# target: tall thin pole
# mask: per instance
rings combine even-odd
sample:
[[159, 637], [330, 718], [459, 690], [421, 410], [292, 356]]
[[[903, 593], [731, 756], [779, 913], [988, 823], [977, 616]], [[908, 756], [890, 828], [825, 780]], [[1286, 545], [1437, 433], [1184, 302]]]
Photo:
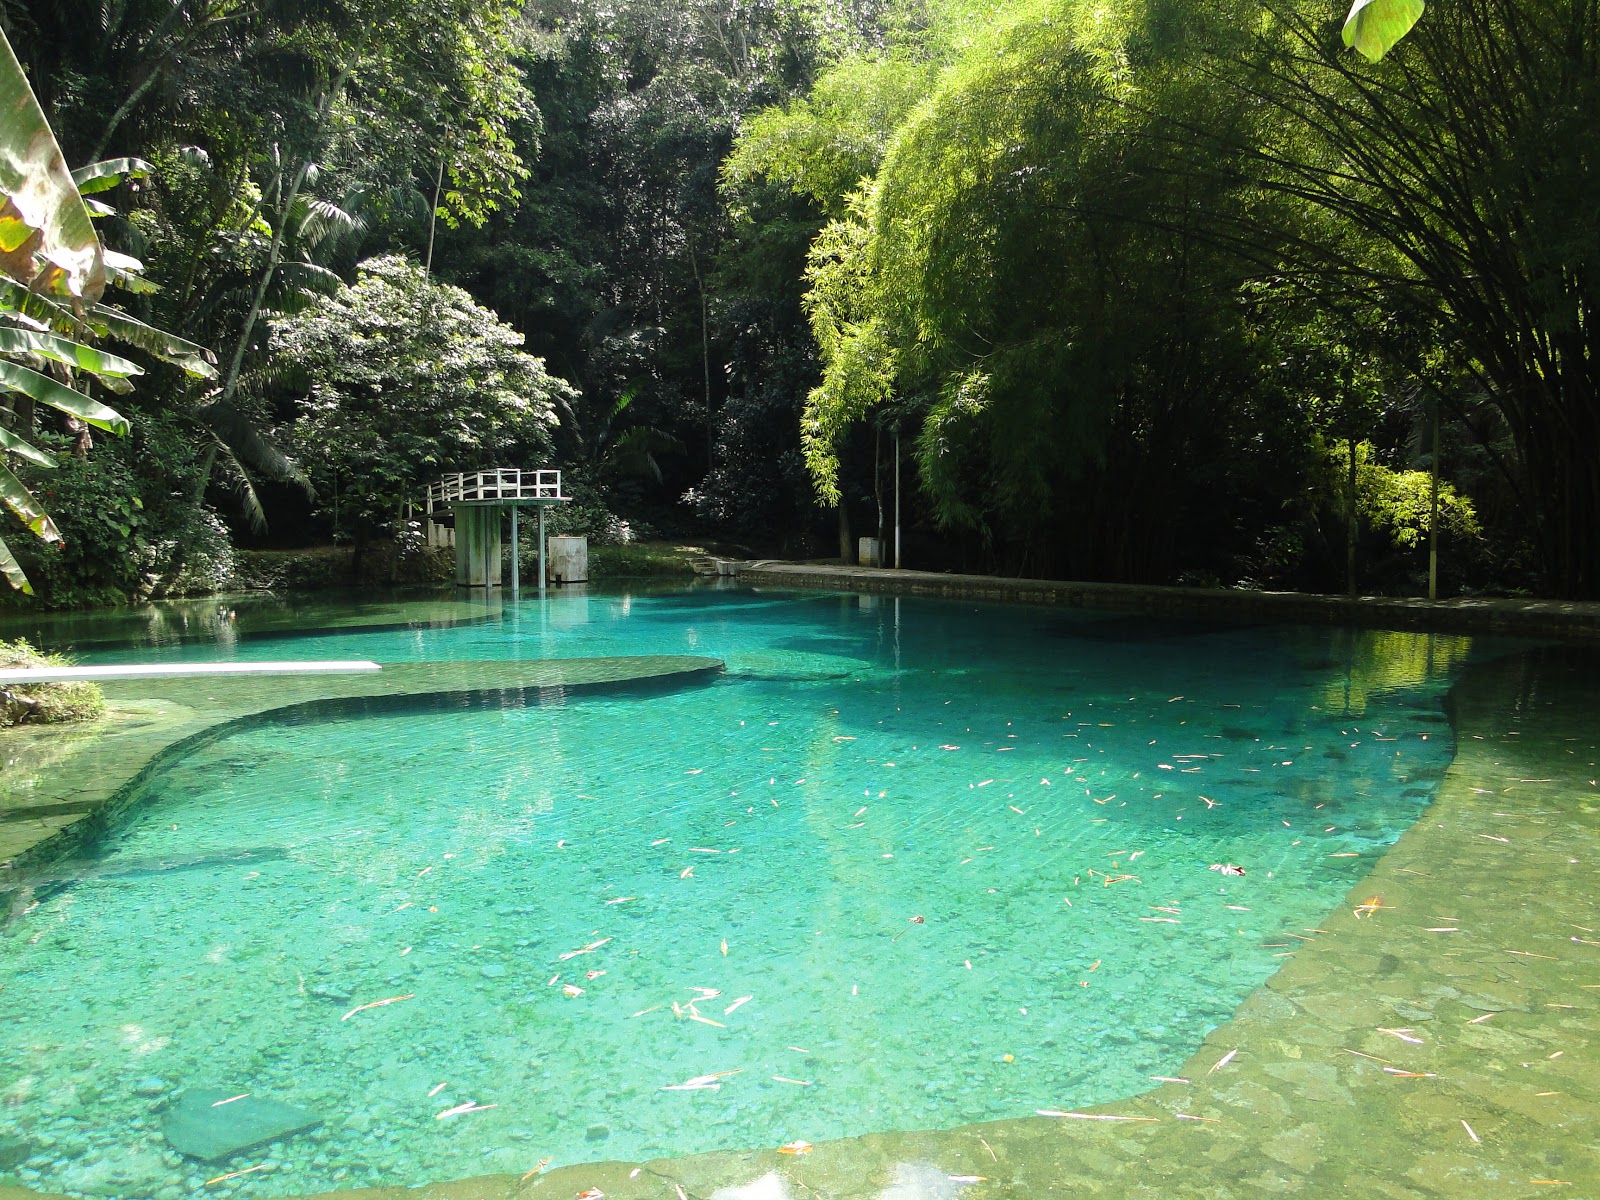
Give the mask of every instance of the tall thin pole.
[[519, 599], [520, 594], [520, 558], [519, 535], [519, 510], [514, 504], [511, 508], [511, 589], [513, 600]]
[[1356, 596], [1357, 497], [1358, 467], [1356, 438], [1352, 435], [1347, 438], [1348, 462], [1346, 551], [1346, 589], [1349, 596]]
[[1440, 469], [1440, 417], [1438, 397], [1433, 399], [1430, 517], [1429, 544], [1429, 575], [1428, 596], [1430, 600], [1437, 600], [1438, 570], [1438, 536]]
[[902, 569], [901, 552], [901, 493], [900, 470], [900, 434], [898, 428], [895, 433], [894, 468], [895, 485], [894, 496], [895, 528], [895, 542], [894, 563], [895, 569]]
[[545, 517], [545, 509], [544, 505], [538, 505], [538, 552], [537, 557], [539, 573], [539, 591], [542, 597], [546, 590], [547, 569], [545, 560], [546, 550]]

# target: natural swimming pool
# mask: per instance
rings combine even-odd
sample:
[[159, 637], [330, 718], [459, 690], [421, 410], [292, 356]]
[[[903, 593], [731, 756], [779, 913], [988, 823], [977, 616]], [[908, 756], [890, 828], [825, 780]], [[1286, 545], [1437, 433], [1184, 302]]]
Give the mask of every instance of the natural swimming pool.
[[[210, 1190], [261, 1196], [529, 1169], [542, 1159], [644, 1158], [1020, 1116], [1133, 1096], [1176, 1067], [1300, 944], [1429, 801], [1453, 749], [1440, 700], [1470, 650], [1461, 638], [1166, 622], [932, 601], [698, 591], [638, 596], [562, 596], [470, 623], [281, 638], [181, 642], [162, 653], [190, 657], [369, 657], [386, 662], [694, 652], [724, 659], [728, 673], [710, 683], [280, 714], [243, 722], [160, 765], [92, 864], [38, 889], [45, 898], [0, 945], [9, 1000], [0, 1051], [10, 1085], [0, 1131], [33, 1151], [17, 1173], [32, 1186], [112, 1195], [175, 1195], [217, 1173], [268, 1166]], [[162, 1141], [163, 1110], [180, 1091], [214, 1088], [273, 1098], [321, 1117], [323, 1128], [210, 1169], [181, 1159]], [[101, 648], [92, 662], [149, 654]]]

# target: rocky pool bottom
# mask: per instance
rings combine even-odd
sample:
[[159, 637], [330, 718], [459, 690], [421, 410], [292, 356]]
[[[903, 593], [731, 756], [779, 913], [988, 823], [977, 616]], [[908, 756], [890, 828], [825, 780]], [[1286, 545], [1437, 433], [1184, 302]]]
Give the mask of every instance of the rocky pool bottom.
[[1519, 1197], [1600, 1195], [1600, 790], [1600, 655], [1558, 648], [1508, 657], [1468, 670], [1451, 695], [1459, 749], [1434, 805], [1321, 926], [1326, 930], [1253, 994], [1176, 1075], [1187, 1080], [1070, 1116], [998, 1121], [951, 1130], [866, 1136], [819, 1144], [802, 1156], [769, 1150], [556, 1169], [527, 1179], [503, 1174], [428, 1187], [334, 1193], [343, 1200], [514, 1200], [602, 1193], [611, 1200], [663, 1200], [683, 1196], [721, 1200], [1029, 1200], [1034, 1197], [1231, 1200], [1277, 1195], [1385, 1200], [1502, 1200]]
[[[721, 1200], [775, 1200], [812, 1194], [902, 1200], [939, 1196], [1144, 1195], [1244, 1196], [1283, 1191], [1364, 1196], [1593, 1194], [1595, 991], [1600, 973], [1585, 974], [1596, 926], [1586, 887], [1600, 838], [1595, 828], [1595, 665], [1563, 654], [1513, 657], [1471, 670], [1452, 697], [1461, 747], [1438, 801], [1309, 941], [1176, 1075], [1192, 1081], [1071, 1115], [1000, 1121], [943, 1131], [822, 1140], [806, 1153], [730, 1152], [641, 1163], [604, 1163], [507, 1173], [428, 1187], [340, 1191], [337, 1196], [505, 1197], [535, 1195], [714, 1196]], [[208, 1186], [202, 1170], [171, 1187], [226, 1195], [231, 1181]], [[150, 1079], [150, 1107], [170, 1111], [163, 1080]], [[108, 1187], [126, 1167], [106, 1161]], [[271, 1147], [249, 1161], [272, 1166]], [[152, 1134], [169, 1111], [152, 1111]]]

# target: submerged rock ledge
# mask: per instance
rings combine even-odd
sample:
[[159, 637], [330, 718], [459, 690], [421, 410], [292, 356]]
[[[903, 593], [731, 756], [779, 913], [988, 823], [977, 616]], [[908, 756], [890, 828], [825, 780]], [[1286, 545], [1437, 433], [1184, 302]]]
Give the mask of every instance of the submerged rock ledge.
[[519, 661], [420, 662], [385, 665], [380, 672], [355, 675], [248, 676], [127, 680], [102, 685], [111, 711], [105, 719], [80, 729], [18, 732], [7, 741], [13, 778], [33, 768], [37, 776], [22, 783], [14, 778], [0, 794], [0, 894], [5, 893], [8, 870], [69, 852], [97, 834], [117, 813], [116, 799], [166, 752], [181, 752], [193, 738], [219, 734], [231, 722], [293, 709], [300, 713], [326, 708], [331, 715], [436, 698], [521, 694], [525, 702], [536, 702], [545, 691], [574, 692], [644, 686], [678, 686], [706, 679], [724, 670], [722, 660], [703, 656], [659, 655]]

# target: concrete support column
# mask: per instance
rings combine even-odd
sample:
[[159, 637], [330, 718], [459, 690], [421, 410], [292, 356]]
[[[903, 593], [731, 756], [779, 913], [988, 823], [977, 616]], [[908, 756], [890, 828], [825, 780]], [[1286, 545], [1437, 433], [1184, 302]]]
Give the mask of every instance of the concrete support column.
[[454, 506], [456, 525], [456, 585], [463, 587], [493, 587], [502, 584], [500, 514], [498, 509], [486, 506], [462, 504]]

